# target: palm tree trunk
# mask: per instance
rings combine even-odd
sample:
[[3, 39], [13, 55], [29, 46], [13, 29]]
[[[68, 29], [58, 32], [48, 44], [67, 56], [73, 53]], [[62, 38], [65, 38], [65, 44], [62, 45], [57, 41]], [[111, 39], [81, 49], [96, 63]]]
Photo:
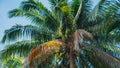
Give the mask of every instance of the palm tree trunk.
[[75, 67], [74, 62], [73, 51], [73, 47], [70, 43], [69, 47], [70, 45], [70, 68], [74, 68]]

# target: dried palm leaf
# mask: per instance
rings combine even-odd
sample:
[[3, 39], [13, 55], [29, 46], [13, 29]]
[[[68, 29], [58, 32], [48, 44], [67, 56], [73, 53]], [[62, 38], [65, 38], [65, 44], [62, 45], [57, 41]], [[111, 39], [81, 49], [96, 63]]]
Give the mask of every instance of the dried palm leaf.
[[29, 62], [28, 64], [30, 65], [27, 65], [31, 67], [29, 68], [33, 68], [38, 65], [42, 62], [46, 60], [49, 55], [54, 54], [58, 52], [65, 47], [65, 43], [60, 40], [52, 40], [54, 41], [50, 41], [45, 43], [33, 48], [30, 52], [29, 56], [27, 61], [24, 62], [30, 61]]

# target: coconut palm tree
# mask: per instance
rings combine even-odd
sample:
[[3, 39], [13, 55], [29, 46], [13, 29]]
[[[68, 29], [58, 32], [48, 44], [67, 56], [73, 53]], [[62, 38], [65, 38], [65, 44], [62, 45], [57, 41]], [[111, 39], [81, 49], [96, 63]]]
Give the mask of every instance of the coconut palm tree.
[[[90, 67], [103, 68], [101, 67], [108, 68], [113, 68], [120, 67], [120, 62], [118, 58], [120, 58], [113, 54], [120, 54], [119, 52], [120, 50], [115, 45], [119, 39], [116, 38], [120, 35], [117, 33], [119, 30], [119, 24], [120, 20], [119, 18], [120, 12], [119, 14], [120, 1], [116, 0], [114, 1], [104, 0], [100, 0], [96, 6], [91, 8], [92, 4], [93, 3], [89, 0], [73, 0], [69, 2], [68, 0], [48, 0], [51, 6], [50, 10], [45, 7], [41, 2], [34, 0], [29, 0], [27, 1], [23, 1], [21, 4], [20, 8], [14, 9], [9, 12], [9, 17], [14, 17], [23, 16], [31, 20], [33, 24], [24, 26], [18, 25], [14, 26], [10, 29], [6, 30], [2, 41], [4, 42], [19, 41], [14, 44], [9, 45], [2, 51], [1, 52], [1, 57], [5, 59], [9, 59], [8, 56], [16, 56], [27, 57], [25, 61], [25, 64], [23, 64], [23, 67], [34, 68], [38, 67], [46, 68], [50, 67], [51, 68], [68, 68], [68, 67], [73, 68], [77, 68], [84, 67], [82, 68]], [[26, 41], [24, 40], [26, 37], [30, 37], [30, 39]], [[22, 41], [17, 40], [22, 38]]]

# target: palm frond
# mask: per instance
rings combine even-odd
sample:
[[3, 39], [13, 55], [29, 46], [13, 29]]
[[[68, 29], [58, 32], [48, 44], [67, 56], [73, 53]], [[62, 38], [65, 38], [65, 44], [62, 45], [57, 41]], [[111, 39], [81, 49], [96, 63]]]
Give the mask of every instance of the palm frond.
[[21, 68], [22, 67], [22, 63], [21, 58], [17, 57], [18, 58], [14, 58], [7, 60], [9, 61], [5, 61], [4, 63], [2, 63], [4, 68]]
[[[118, 27], [119, 25], [119, 21], [120, 23], [119, 19], [118, 15], [119, 17], [118, 8], [119, 10], [118, 6], [116, 9], [115, 5], [116, 4], [112, 2], [113, 4], [106, 4], [105, 10], [104, 8], [100, 15], [102, 17], [97, 20], [101, 22], [99, 23], [100, 22], [96, 23], [97, 24], [93, 26], [88, 29], [93, 30], [94, 35], [100, 35], [101, 37], [101, 35], [105, 37], [107, 35], [112, 31]], [[109, 3], [108, 1], [107, 3]], [[108, 7], [108, 5], [109, 5], [109, 6]], [[110, 3], [111, 3], [111, 2], [110, 2]]]
[[95, 21], [97, 17], [99, 12], [100, 12], [100, 9], [104, 8], [100, 6], [104, 4], [105, 1], [106, 3], [106, 0], [101, 0], [97, 3], [99, 4], [95, 4], [97, 5], [93, 8], [93, 11], [92, 9], [88, 16], [88, 20], [91, 21]]
[[[9, 42], [10, 41], [19, 41], [20, 39], [23, 40], [27, 38], [29, 40], [33, 38], [37, 35], [39, 35], [43, 36], [43, 35], [48, 37], [49, 36], [50, 37], [52, 33], [53, 32], [47, 29], [41, 28], [35, 26], [29, 25], [24, 26], [18, 25], [16, 25], [11, 28], [5, 31], [5, 33], [2, 40], [3, 43], [7, 41]], [[41, 38], [42, 40], [42, 37]]]
[[45, 16], [49, 14], [49, 10], [46, 9], [48, 8], [45, 8], [41, 2], [39, 2], [31, 1], [33, 2], [29, 1], [23, 1], [21, 4], [20, 8], [18, 9], [14, 9], [10, 11], [9, 10], [9, 15], [10, 19], [12, 17], [20, 16], [24, 16], [29, 19], [33, 22], [38, 25], [39, 24], [40, 25], [44, 24], [45, 18]]
[[49, 2], [52, 6], [53, 7], [58, 7], [68, 2], [68, 0], [61, 0], [63, 1], [59, 0], [48, 0]]
[[36, 24], [37, 24], [41, 25], [45, 23], [42, 23], [46, 20], [44, 18], [46, 17], [40, 14], [39, 13], [38, 11], [34, 10], [31, 9], [28, 13], [28, 11], [24, 11], [23, 9], [14, 9], [10, 11], [9, 12], [9, 16], [10, 18], [15, 17], [24, 16], [29, 19]]
[[120, 39], [119, 36], [120, 38], [120, 32], [119, 34], [120, 27], [119, 29], [120, 25], [118, 25], [118, 27], [109, 33], [109, 34], [108, 38], [112, 38], [110, 39], [115, 41], [115, 43], [119, 43]]
[[[52, 14], [41, 2], [36, 2], [36, 1], [33, 2], [33, 1], [32, 2], [26, 1], [21, 3], [22, 6], [21, 7], [24, 10], [25, 8], [27, 10], [29, 9], [29, 13], [31, 10], [35, 12], [31, 12], [31, 15], [33, 15], [33, 16], [31, 16], [32, 18], [31, 19], [33, 19], [33, 22], [38, 22], [39, 23], [40, 21], [39, 20], [43, 20], [41, 21], [43, 24], [46, 25], [47, 27], [49, 27], [49, 28], [53, 28], [52, 30], [55, 30], [57, 28], [57, 25], [58, 24], [57, 21], [54, 18]], [[35, 17], [38, 17], [38, 19], [35, 18]], [[32, 6], [34, 6], [34, 8]], [[35, 14], [33, 15], [33, 13]], [[28, 16], [30, 16], [29, 14]], [[51, 25], [49, 23], [51, 23]], [[41, 17], [39, 18], [39, 17]], [[36, 19], [34, 20], [34, 19]], [[51, 21], [51, 20], [53, 20]], [[33, 9], [33, 10], [32, 9]], [[36, 20], [36, 21], [35, 21]], [[53, 27], [54, 27], [54, 28]]]
[[113, 30], [117, 27], [118, 27], [120, 21], [119, 18], [120, 13], [119, 12], [119, 6], [120, 8], [119, 4], [116, 3], [120, 3], [120, 2], [119, 2], [115, 0], [116, 1], [108, 2], [111, 3], [110, 5], [108, 4], [110, 6], [106, 7], [105, 8], [103, 12], [104, 13], [100, 15], [104, 16], [102, 19], [106, 17], [106, 18], [107, 19], [103, 20], [107, 25], [108, 26], [104, 28], [108, 29], [106, 31], [106, 33], [108, 33]]
[[81, 0], [79, 6], [78, 10], [73, 21], [73, 23], [75, 26], [78, 19], [81, 12], [82, 6], [82, 2], [84, 1]]
[[22, 10], [30, 11], [30, 9], [38, 9], [38, 6], [35, 5], [37, 5], [35, 1], [33, 0], [29, 1], [31, 0], [27, 1], [22, 1], [20, 5], [20, 8], [24, 9]]
[[[90, 11], [91, 9], [92, 3], [91, 5], [91, 0], [73, 0], [71, 6], [71, 8], [73, 13], [77, 13], [77, 11], [80, 5], [81, 5], [82, 5], [81, 9], [82, 7], [81, 11], [82, 13], [86, 13]], [[72, 14], [75, 16], [77, 14]], [[81, 3], [82, 3], [83, 4], [81, 4]]]
[[42, 14], [44, 15], [49, 14], [50, 11], [40, 2], [34, 1], [24, 1], [21, 3], [21, 7], [20, 5], [21, 9], [23, 9], [25, 11], [30, 11], [32, 9], [37, 10]]
[[[96, 21], [99, 21], [98, 23], [102, 23], [102, 22], [106, 23], [108, 20], [110, 23], [111, 19], [113, 20], [112, 18], [110, 19], [110, 17], [113, 17], [115, 21], [115, 18], [119, 18], [117, 16], [118, 15], [118, 11], [119, 11], [118, 9], [119, 9], [119, 5], [117, 3], [119, 3], [118, 1], [115, 0], [115, 1], [111, 0], [110, 2], [109, 0], [102, 0], [93, 8], [93, 10], [90, 12], [90, 14], [88, 15], [89, 18], [89, 15], [92, 15], [90, 16], [90, 19], [88, 18], [90, 20], [92, 21], [92, 20], [95, 21], [96, 20]], [[115, 18], [113, 16], [116, 16]], [[102, 22], [99, 22], [102, 21]], [[93, 19], [92, 19], [93, 18]], [[106, 19], [105, 19], [106, 18]], [[96, 19], [97, 19], [97, 20]]]
[[53, 15], [41, 2], [33, 1], [23, 1], [21, 4], [21, 9], [23, 13], [24, 11], [24, 16], [31, 20], [32, 20], [32, 22], [38, 25], [43, 25], [49, 28], [50, 29], [54, 30], [55, 31], [57, 29], [58, 25], [57, 26], [58, 23], [56, 19], [54, 19]]
[[[42, 42], [36, 41], [21, 41], [19, 42], [15, 42], [17, 43], [7, 45], [4, 49], [5, 50], [0, 51], [0, 59], [2, 60], [6, 60], [12, 57], [13, 56], [20, 56], [24, 57], [28, 56], [28, 54], [32, 48], [36, 46]], [[25, 50], [27, 51], [24, 51]]]
[[22, 12], [22, 10], [17, 8], [15, 9], [14, 9], [10, 11], [9, 11], [8, 15], [9, 13], [9, 18], [20, 16], [22, 16], [26, 13]]
[[118, 58], [119, 58], [120, 52], [120, 47], [116, 46], [118, 45], [114, 43], [115, 44], [111, 43], [103, 43], [105, 42], [101, 43], [103, 42], [99, 43], [98, 42], [99, 46], [98, 47], [108, 53]]
[[[89, 28], [89, 24], [92, 24], [88, 21], [87, 17], [89, 12], [91, 11], [92, 7], [91, 8], [92, 4], [91, 0], [73, 0], [71, 6], [71, 11], [72, 9], [71, 13], [72, 11], [74, 18], [75, 16], [74, 20], [74, 24], [76, 21], [76, 28], [79, 29], [87, 29], [88, 26]], [[76, 20], [75, 21], [75, 19], [76, 19]]]
[[120, 25], [120, 21], [114, 21], [116, 22], [112, 22], [111, 25], [110, 23], [106, 29], [108, 30], [106, 30], [107, 34], [111, 32], [113, 30], [119, 25]]
[[59, 1], [57, 0], [48, 0], [51, 5], [53, 6], [57, 6], [57, 5]]
[[[76, 9], [77, 11], [80, 4], [80, 0], [73, 0], [71, 6], [72, 12], [75, 13], [77, 12]], [[77, 14], [72, 14], [75, 16]], [[76, 8], [76, 6], [77, 6], [77, 7]]]
[[105, 39], [106, 38], [111, 37], [111, 38], [112, 40], [112, 36], [110, 34], [110, 32], [114, 31], [117, 27], [119, 27], [120, 24], [119, 21], [120, 23], [119, 19], [114, 20], [114, 18], [118, 18], [114, 16], [112, 17], [108, 17], [107, 22], [106, 20], [103, 22], [97, 25], [90, 27], [89, 29], [91, 32], [92, 30], [94, 37], [95, 35], [97, 40], [99, 37], [99, 41], [100, 39], [100, 37]]

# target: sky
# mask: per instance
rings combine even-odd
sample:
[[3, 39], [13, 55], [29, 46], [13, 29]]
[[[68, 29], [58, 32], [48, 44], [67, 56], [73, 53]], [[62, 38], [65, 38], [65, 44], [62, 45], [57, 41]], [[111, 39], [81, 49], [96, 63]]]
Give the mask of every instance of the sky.
[[[0, 13], [0, 42], [4, 34], [4, 32], [7, 28], [8, 29], [12, 26], [16, 24], [20, 24], [24, 25], [28, 23], [30, 23], [24, 18], [19, 17], [17, 18], [11, 18], [11, 20], [8, 16], [8, 11], [10, 10], [18, 7], [21, 1], [22, 0], [0, 0], [0, 10], [1, 8]], [[3, 49], [3, 48], [5, 45], [1, 43], [0, 44], [0, 50]]]
[[[8, 17], [8, 13], [9, 11], [18, 7], [19, 7], [19, 6], [21, 2], [22, 1], [24, 0], [0, 0], [0, 41], [1, 41], [4, 34], [4, 32], [7, 28], [8, 29], [14, 25], [19, 24], [23, 25], [30, 24], [30, 21], [23, 17], [19, 17], [11, 18]], [[48, 1], [46, 0], [39, 0], [47, 7], [49, 7]], [[3, 49], [5, 45], [0, 42], [0, 50], [2, 50]], [[94, 3], [96, 3], [100, 0], [94, 0]]]

